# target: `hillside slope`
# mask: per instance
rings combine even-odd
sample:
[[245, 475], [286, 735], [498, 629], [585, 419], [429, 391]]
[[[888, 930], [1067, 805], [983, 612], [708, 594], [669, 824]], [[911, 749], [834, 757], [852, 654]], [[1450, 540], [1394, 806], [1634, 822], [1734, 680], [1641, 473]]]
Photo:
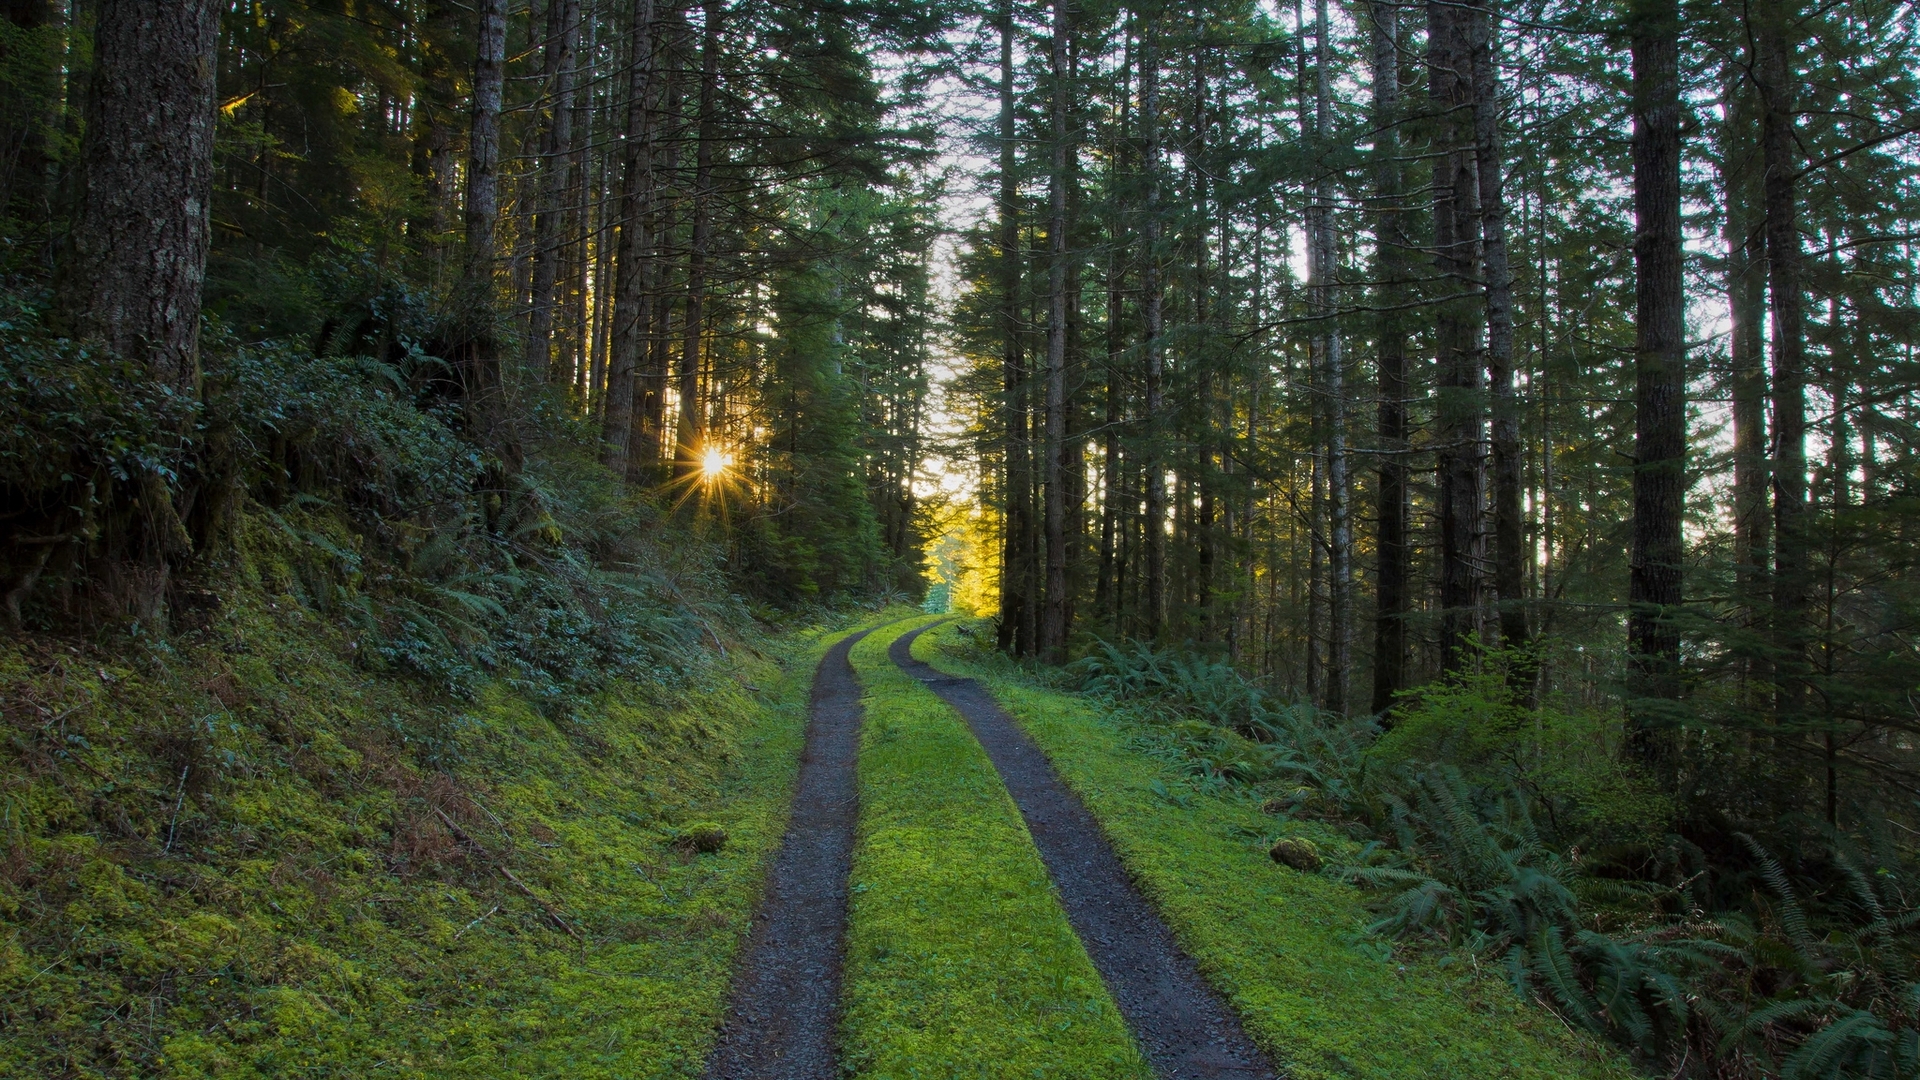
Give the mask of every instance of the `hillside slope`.
[[463, 698], [355, 661], [360, 645], [348, 627], [319, 616], [258, 567], [206, 628], [165, 643], [120, 640], [110, 646], [24, 635], [0, 639], [0, 822], [6, 848], [0, 871], [0, 1075], [213, 1077], [324, 1076], [693, 1076], [723, 1002], [729, 962], [756, 893], [763, 857], [780, 837], [818, 634], [729, 648], [723, 665], [651, 682], [622, 681], [559, 713], [492, 678]]

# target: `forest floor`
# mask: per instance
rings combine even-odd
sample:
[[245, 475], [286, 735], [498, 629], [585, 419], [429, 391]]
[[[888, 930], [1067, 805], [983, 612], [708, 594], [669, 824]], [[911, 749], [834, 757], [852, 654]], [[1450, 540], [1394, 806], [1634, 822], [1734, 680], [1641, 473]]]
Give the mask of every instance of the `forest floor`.
[[348, 634], [272, 592], [232, 607], [218, 628], [141, 656], [30, 638], [0, 638], [4, 853], [0, 879], [0, 1075], [225, 1078], [288, 1076], [1061, 1078], [1238, 1077], [1629, 1077], [1623, 1060], [1464, 958], [1388, 945], [1362, 931], [1371, 917], [1357, 889], [1273, 864], [1265, 850], [1281, 834], [1341, 843], [1324, 824], [1268, 815], [1246, 797], [1191, 788], [1155, 743], [1164, 734], [1039, 681], [980, 645], [976, 625], [897, 610], [734, 647], [727, 662], [677, 688], [616, 688], [558, 717], [497, 686], [455, 709], [356, 665]]

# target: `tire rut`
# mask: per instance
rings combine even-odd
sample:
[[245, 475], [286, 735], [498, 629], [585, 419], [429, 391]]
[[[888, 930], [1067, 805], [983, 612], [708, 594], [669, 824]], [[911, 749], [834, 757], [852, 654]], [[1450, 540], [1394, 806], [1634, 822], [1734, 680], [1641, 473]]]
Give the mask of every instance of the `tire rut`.
[[1058, 776], [1045, 755], [976, 680], [949, 676], [910, 656], [911, 644], [929, 625], [900, 636], [889, 648], [889, 658], [959, 712], [987, 753], [1021, 813], [1060, 896], [1066, 915], [1155, 1071], [1167, 1080], [1273, 1080], [1278, 1074], [1245, 1033], [1237, 1017], [1201, 978], [1195, 965], [1126, 873], [1098, 822]]
[[710, 1080], [831, 1080], [838, 1076], [835, 1048], [848, 910], [848, 885], [858, 808], [857, 763], [863, 712], [861, 689], [849, 660], [850, 649], [876, 627], [849, 635], [830, 648], [819, 664], [811, 692], [810, 713], [789, 824], [769, 870], [767, 885], [734, 976], [727, 1015], [704, 1074]]

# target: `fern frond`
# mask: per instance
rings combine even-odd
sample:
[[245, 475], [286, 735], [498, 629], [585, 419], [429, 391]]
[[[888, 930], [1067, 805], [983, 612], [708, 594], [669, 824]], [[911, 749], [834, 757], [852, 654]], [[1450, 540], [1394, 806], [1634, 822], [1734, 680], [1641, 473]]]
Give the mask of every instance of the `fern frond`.
[[1868, 917], [1868, 933], [1885, 941], [1892, 935], [1893, 929], [1885, 911], [1868, 878], [1836, 844], [1834, 852], [1835, 860], [1855, 897]]
[[1780, 902], [1780, 911], [1782, 923], [1794, 945], [1809, 959], [1817, 947], [1803, 911], [1784, 867], [1761, 845], [1746, 832], [1735, 833], [1760, 864], [1763, 878], [1773, 890]]
[[1842, 1070], [1864, 1054], [1870, 1055], [1881, 1047], [1893, 1043], [1893, 1036], [1873, 1013], [1860, 1010], [1850, 1010], [1813, 1034], [1783, 1063], [1782, 1075], [1790, 1080], [1827, 1080], [1846, 1075]]
[[1721, 1052], [1725, 1053], [1738, 1043], [1759, 1032], [1764, 1028], [1782, 1021], [1825, 1012], [1833, 1008], [1835, 1003], [1823, 998], [1797, 998], [1774, 1002], [1748, 1013], [1735, 1028], [1726, 1035], [1721, 1044]]
[[1567, 951], [1559, 927], [1542, 927], [1532, 941], [1533, 969], [1559, 1004], [1590, 1030], [1604, 1033], [1605, 1027], [1600, 1015], [1600, 1008], [1580, 981], [1575, 963]]

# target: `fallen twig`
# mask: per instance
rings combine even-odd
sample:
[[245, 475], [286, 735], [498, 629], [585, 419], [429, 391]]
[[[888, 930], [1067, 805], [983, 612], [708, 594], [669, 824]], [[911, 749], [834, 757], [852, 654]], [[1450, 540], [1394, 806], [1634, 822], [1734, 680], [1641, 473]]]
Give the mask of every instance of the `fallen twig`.
[[167, 841], [163, 848], [163, 854], [170, 852], [171, 847], [174, 841], [178, 817], [184, 801], [184, 784], [192, 765], [183, 767], [178, 786], [176, 802], [169, 825]]
[[577, 940], [582, 940], [580, 933], [548, 902], [533, 891], [487, 849], [477, 841], [440, 808], [436, 806], [433, 810], [458, 840], [479, 852], [493, 868], [500, 873], [525, 896], [534, 901], [557, 926]]
[[455, 941], [465, 933], [470, 930], [500, 910], [499, 905], [496, 905], [487, 912], [473, 920], [455, 934]]

